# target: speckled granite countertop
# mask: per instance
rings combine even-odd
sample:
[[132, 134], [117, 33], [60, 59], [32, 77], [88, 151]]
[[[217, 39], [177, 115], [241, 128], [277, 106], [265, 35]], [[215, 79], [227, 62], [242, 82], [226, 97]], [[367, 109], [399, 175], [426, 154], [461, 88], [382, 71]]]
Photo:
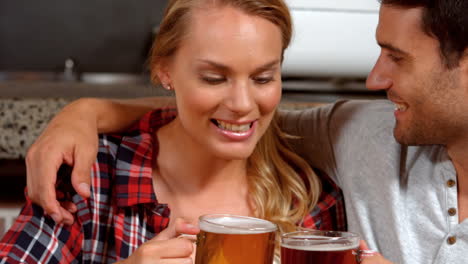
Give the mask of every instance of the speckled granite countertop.
[[159, 89], [148, 83], [130, 84], [112, 84], [108, 85], [73, 82], [33, 81], [0, 81], [0, 159], [13, 159], [24, 158], [28, 148], [41, 133], [51, 118], [64, 106], [69, 102], [77, 98], [84, 97], [100, 97], [127, 98], [149, 96], [166, 96], [169, 94], [163, 89]]
[[10, 159], [23, 158], [28, 148], [39, 135], [45, 127], [50, 119], [65, 105], [71, 100], [69, 99], [34, 99], [0, 99], [0, 159]]

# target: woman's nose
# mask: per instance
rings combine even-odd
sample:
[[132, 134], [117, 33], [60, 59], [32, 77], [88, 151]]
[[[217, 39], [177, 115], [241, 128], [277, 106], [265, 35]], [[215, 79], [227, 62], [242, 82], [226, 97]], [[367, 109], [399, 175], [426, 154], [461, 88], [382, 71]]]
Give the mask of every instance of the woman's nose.
[[247, 82], [238, 83], [234, 84], [230, 87], [229, 86], [229, 91], [226, 95], [225, 103], [228, 109], [233, 112], [241, 114], [247, 113], [251, 111], [254, 107], [255, 103], [254, 96], [249, 83]]

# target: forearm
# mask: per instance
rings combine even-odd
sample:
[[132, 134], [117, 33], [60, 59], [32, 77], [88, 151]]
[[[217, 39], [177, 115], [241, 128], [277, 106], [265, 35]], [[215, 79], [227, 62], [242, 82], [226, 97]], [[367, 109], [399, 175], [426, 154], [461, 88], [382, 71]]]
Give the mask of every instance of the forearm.
[[171, 97], [146, 97], [148, 98], [126, 99], [109, 99], [87, 98], [83, 98], [75, 101], [65, 107], [56, 118], [57, 119], [68, 118], [73, 117], [81, 119], [85, 119], [89, 122], [95, 123], [99, 133], [103, 133], [116, 132], [124, 130], [146, 113], [156, 108], [165, 107], [175, 107], [175, 100]]
[[105, 100], [100, 106], [100, 110], [97, 111], [97, 128], [100, 133], [117, 132], [127, 128], [146, 113], [154, 109], [164, 107], [175, 107], [175, 101], [173, 97], [146, 97], [144, 98], [111, 100]]

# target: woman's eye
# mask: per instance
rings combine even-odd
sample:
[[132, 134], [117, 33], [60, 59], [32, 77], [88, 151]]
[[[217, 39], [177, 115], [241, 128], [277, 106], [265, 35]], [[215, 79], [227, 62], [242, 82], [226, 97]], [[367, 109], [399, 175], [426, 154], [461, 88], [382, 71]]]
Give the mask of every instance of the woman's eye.
[[202, 80], [209, 84], [214, 85], [220, 84], [224, 82], [226, 80], [225, 78], [217, 77], [202, 77]]

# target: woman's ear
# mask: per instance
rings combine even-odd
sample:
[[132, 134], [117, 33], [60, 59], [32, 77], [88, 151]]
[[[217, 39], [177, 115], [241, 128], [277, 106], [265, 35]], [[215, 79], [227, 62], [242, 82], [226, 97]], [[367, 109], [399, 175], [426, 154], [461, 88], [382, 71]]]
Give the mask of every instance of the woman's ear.
[[166, 59], [162, 59], [156, 66], [156, 73], [159, 80], [162, 85], [170, 85], [171, 83], [170, 66], [167, 60]]

